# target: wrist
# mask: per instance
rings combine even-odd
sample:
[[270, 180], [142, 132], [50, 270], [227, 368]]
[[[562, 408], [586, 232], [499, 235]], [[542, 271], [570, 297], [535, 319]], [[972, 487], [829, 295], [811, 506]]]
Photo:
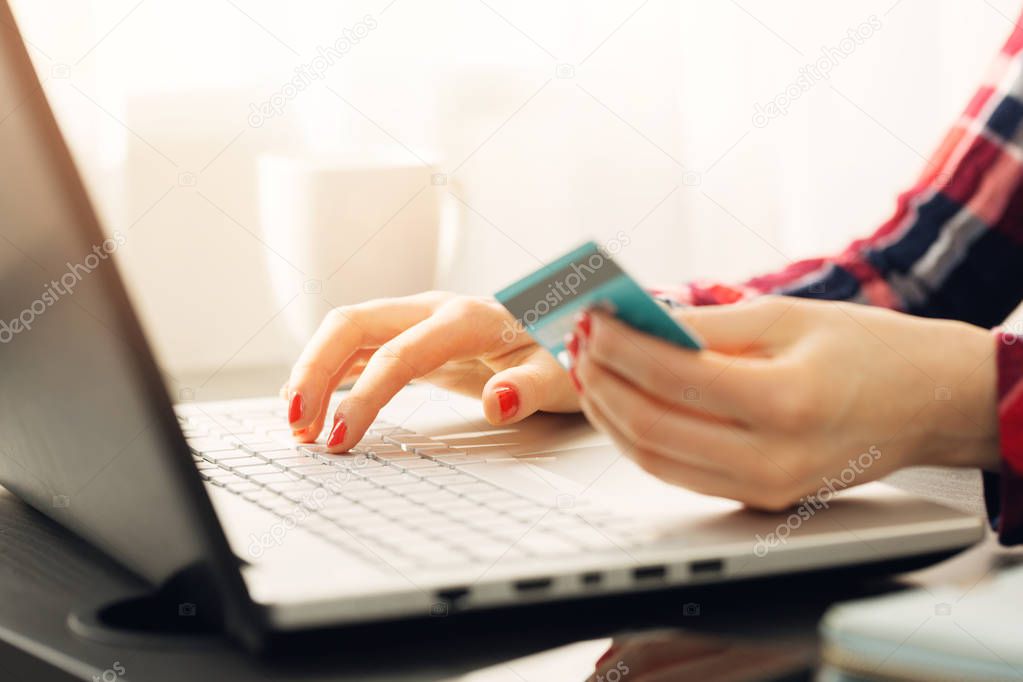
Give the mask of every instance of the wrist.
[[990, 471], [998, 471], [1000, 464], [1000, 453], [997, 390], [998, 383], [997, 340], [990, 331], [970, 325], [955, 323], [956, 328], [946, 343], [934, 344], [941, 348], [941, 362], [945, 363], [947, 370], [935, 373], [943, 383], [935, 386], [935, 403], [931, 410], [932, 455], [927, 463], [943, 466], [976, 467]]

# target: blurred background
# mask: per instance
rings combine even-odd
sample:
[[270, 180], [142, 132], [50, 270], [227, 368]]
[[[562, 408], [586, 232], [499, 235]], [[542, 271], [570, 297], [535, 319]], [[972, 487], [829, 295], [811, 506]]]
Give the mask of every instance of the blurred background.
[[798, 0], [542, 2], [538, 0], [303, 0], [13, 0], [14, 9], [41, 79], [107, 229], [126, 235], [118, 257], [167, 372], [207, 372], [288, 364], [313, 323], [329, 306], [434, 287], [487, 295], [582, 239], [628, 238], [618, 258], [646, 284], [664, 284], [696, 277], [733, 280], [843, 246], [852, 237], [870, 232], [892, 210], [896, 193], [909, 185], [962, 107], [1018, 15], [1018, 0]]

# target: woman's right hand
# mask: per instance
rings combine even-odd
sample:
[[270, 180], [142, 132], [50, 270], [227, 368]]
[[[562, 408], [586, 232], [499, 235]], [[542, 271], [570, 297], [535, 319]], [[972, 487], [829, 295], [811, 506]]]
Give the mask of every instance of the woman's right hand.
[[[407, 297], [375, 300], [332, 310], [304, 349], [280, 392], [289, 405], [289, 423], [297, 440], [310, 443], [318, 437], [328, 417], [332, 417], [327, 449], [342, 453], [358, 443], [382, 407], [411, 380], [421, 378], [446, 389], [482, 399], [485, 417], [493, 424], [512, 424], [539, 410], [555, 412], [579, 411], [578, 396], [567, 373], [544, 348], [537, 345], [501, 305], [491, 298], [464, 296], [443, 292], [428, 292]], [[332, 393], [340, 385], [354, 380], [355, 384], [332, 416], [327, 414]]]

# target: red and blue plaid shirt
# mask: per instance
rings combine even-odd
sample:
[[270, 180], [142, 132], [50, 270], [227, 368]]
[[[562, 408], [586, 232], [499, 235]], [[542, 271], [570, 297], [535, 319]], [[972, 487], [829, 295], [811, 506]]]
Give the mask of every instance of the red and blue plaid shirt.
[[[948, 134], [914, 186], [899, 196], [895, 213], [871, 237], [854, 242], [837, 256], [797, 261], [777, 273], [756, 277], [737, 286], [697, 282], [675, 289], [660, 289], [655, 292], [668, 300], [693, 305], [732, 303], [767, 293], [878, 305], [926, 317], [957, 319], [988, 328], [1002, 323], [1023, 297], [1023, 17], [988, 71], [983, 83]], [[984, 473], [985, 496], [992, 524], [1004, 544], [1023, 543], [1023, 330], [995, 329], [1002, 466], [1000, 474]]]

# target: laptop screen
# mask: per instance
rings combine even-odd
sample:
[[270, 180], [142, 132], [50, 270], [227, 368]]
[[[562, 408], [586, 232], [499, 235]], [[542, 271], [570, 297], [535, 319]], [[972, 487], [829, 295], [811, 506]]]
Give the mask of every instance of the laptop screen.
[[0, 484], [100, 548], [143, 577], [158, 584], [182, 568], [227, 549], [192, 463], [155, 363], [129, 305], [114, 265], [117, 251], [128, 246], [126, 237], [118, 232], [103, 235], [36, 78], [7, 4], [0, 1], [0, 198]]

